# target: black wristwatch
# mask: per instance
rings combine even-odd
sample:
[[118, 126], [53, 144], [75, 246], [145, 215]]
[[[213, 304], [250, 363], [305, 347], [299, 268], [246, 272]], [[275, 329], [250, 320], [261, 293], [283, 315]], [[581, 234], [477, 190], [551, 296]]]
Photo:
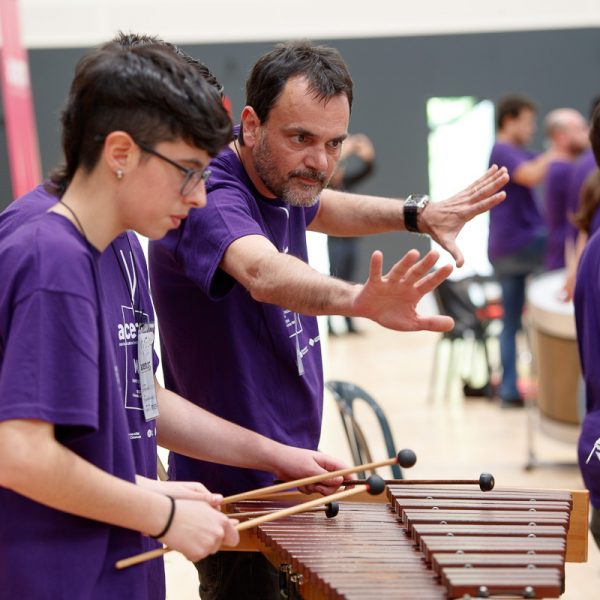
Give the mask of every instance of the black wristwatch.
[[430, 199], [428, 195], [422, 194], [411, 194], [405, 199], [403, 213], [405, 226], [408, 231], [415, 232], [419, 232], [418, 224], [417, 220], [419, 216], [428, 204]]

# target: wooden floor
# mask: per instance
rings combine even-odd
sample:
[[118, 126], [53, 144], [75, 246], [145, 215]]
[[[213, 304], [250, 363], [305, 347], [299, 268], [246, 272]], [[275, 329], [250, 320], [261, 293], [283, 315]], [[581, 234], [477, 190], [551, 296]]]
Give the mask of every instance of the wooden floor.
[[[561, 441], [544, 433], [533, 418], [532, 437], [528, 438], [528, 416], [535, 413], [522, 409], [501, 409], [496, 402], [481, 398], [463, 399], [458, 379], [451, 380], [449, 391], [445, 394], [445, 367], [442, 360], [438, 375], [439, 383], [431, 395], [430, 385], [433, 358], [438, 336], [430, 333], [399, 334], [385, 330], [368, 321], [358, 321], [363, 334], [329, 338], [324, 349], [326, 357], [326, 378], [351, 381], [366, 389], [382, 406], [390, 422], [397, 448], [411, 447], [418, 456], [417, 464], [404, 476], [418, 478], [477, 478], [482, 471], [492, 472], [498, 486], [518, 486], [532, 488], [581, 489], [583, 484], [578, 470], [575, 466], [575, 432], [570, 430], [560, 431]], [[588, 563], [567, 565], [565, 600], [590, 600], [600, 597], [600, 553], [590, 538]], [[169, 600], [191, 600], [197, 598], [197, 579], [194, 568], [175, 552], [166, 556]], [[349, 459], [347, 445], [331, 397], [326, 400], [321, 450]], [[371, 415], [365, 412], [359, 416], [368, 436], [374, 458], [379, 459], [386, 456], [378, 427]], [[533, 440], [537, 458], [542, 462], [567, 462], [567, 466], [545, 466], [526, 471], [524, 467], [528, 460], [529, 439]]]

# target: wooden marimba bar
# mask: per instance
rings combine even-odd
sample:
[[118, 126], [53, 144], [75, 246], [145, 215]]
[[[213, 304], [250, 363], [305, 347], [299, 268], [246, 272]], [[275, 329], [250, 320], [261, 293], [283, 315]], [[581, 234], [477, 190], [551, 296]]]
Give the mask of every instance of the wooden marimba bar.
[[[433, 486], [425, 487], [390, 486], [387, 491], [389, 504], [373, 502], [343, 502], [337, 517], [329, 520], [319, 513], [304, 513], [261, 525], [253, 533], [255, 549], [260, 550], [279, 569], [285, 598], [310, 600], [374, 600], [396, 599], [440, 600], [450, 598], [489, 598], [493, 597], [558, 598], [564, 589], [564, 567], [573, 501], [571, 492], [528, 491], [507, 489], [484, 492]], [[250, 501], [235, 505], [235, 511], [259, 510], [269, 506], [266, 502]], [[587, 535], [587, 517], [580, 515], [578, 525], [582, 537]], [[586, 560], [580, 548], [574, 560]]]

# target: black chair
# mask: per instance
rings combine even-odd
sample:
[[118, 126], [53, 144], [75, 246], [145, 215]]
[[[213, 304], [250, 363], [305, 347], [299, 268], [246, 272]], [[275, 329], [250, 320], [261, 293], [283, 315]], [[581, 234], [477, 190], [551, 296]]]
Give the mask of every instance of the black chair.
[[500, 316], [494, 311], [499, 305], [475, 304], [471, 298], [469, 290], [474, 285], [482, 285], [492, 278], [469, 277], [459, 281], [445, 280], [435, 289], [434, 294], [440, 313], [451, 316], [455, 322], [455, 326], [453, 330], [443, 333], [436, 346], [434, 361], [430, 386], [430, 399], [433, 399], [436, 378], [439, 367], [439, 359], [443, 343], [450, 343], [450, 354], [446, 373], [444, 391], [447, 396], [452, 379], [455, 375], [454, 369], [456, 358], [456, 342], [469, 340], [473, 342], [472, 364], [477, 350], [483, 353], [487, 375], [484, 385], [472, 386], [469, 378], [473, 370], [473, 364], [469, 365], [466, 378], [463, 378], [463, 391], [468, 395], [493, 397], [492, 376], [493, 369], [490, 360], [488, 345], [488, 340], [491, 336], [488, 328], [496, 317]]
[[[383, 411], [376, 401], [364, 390], [357, 385], [344, 381], [328, 381], [324, 385], [332, 394], [336, 402], [351, 451], [353, 462], [357, 465], [373, 462], [366, 437], [356, 418], [354, 410], [354, 402], [358, 400], [362, 401], [372, 409], [379, 423], [388, 455], [391, 459], [397, 455], [388, 421]], [[398, 465], [392, 465], [391, 468], [394, 479], [403, 479], [402, 472]], [[361, 473], [360, 477], [365, 477], [366, 473]]]

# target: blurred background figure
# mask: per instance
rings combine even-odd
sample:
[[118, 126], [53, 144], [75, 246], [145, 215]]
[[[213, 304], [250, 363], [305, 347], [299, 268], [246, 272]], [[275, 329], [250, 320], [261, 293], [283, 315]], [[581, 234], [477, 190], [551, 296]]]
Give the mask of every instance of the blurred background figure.
[[[582, 231], [581, 223], [576, 223], [575, 216], [582, 206], [583, 187], [590, 176], [597, 168], [596, 162], [593, 151], [590, 145], [574, 163], [570, 177], [568, 191], [568, 217], [567, 234], [565, 244], [566, 279], [565, 284], [565, 301], [571, 300], [573, 295], [577, 268], [580, 256], [587, 239], [586, 231]], [[590, 123], [595, 110], [600, 104], [600, 96], [595, 96], [591, 102], [589, 115]]]
[[[341, 153], [341, 158], [337, 168], [329, 183], [329, 187], [342, 191], [351, 191], [361, 182], [373, 173], [375, 162], [375, 148], [367, 135], [360, 133], [349, 135], [344, 142]], [[359, 254], [359, 238], [353, 237], [342, 237], [328, 236], [328, 249], [331, 275], [347, 281], [356, 281], [356, 270]], [[329, 331], [333, 336], [345, 332], [338, 327], [336, 317], [328, 317]], [[346, 316], [345, 319], [347, 333], [358, 333], [351, 317]]]
[[550, 148], [554, 149], [558, 154], [557, 159], [550, 163], [544, 182], [544, 200], [543, 204], [548, 232], [548, 236], [544, 261], [545, 268], [549, 270], [565, 268], [565, 243], [569, 226], [568, 212], [569, 208], [569, 186], [574, 167], [574, 160], [580, 156], [589, 146], [588, 127], [585, 119], [579, 111], [569, 108], [559, 108], [548, 113], [544, 121], [545, 134]]
[[500, 348], [502, 368], [502, 377], [499, 393], [503, 407], [521, 407], [525, 403], [517, 386], [516, 351], [516, 336], [521, 326], [521, 316], [525, 300], [525, 281], [527, 276], [540, 269], [542, 265], [546, 234], [543, 220], [538, 208], [533, 188], [542, 182], [548, 171], [550, 163], [564, 156], [553, 147], [538, 155], [526, 148], [531, 142], [536, 129], [536, 108], [534, 103], [524, 96], [510, 95], [501, 99], [496, 106], [496, 119], [497, 133], [489, 163], [507, 167], [511, 180], [505, 189], [507, 194], [506, 201], [490, 210], [490, 227], [488, 245], [488, 256], [502, 290], [503, 318], [503, 328], [500, 337]]
[[[597, 366], [600, 343], [600, 313], [598, 309], [600, 258], [600, 238], [598, 234], [600, 215], [597, 209], [600, 195], [598, 172], [597, 169], [586, 181], [583, 189], [581, 207], [574, 222], [587, 231], [589, 238], [582, 251], [577, 272], [574, 299], [578, 343], [583, 377], [585, 382], [586, 412], [582, 425], [578, 446], [579, 465], [586, 487], [590, 491], [591, 515], [590, 529], [598, 547], [600, 547], [600, 371]], [[590, 137], [595, 161], [600, 165], [600, 110], [598, 107], [592, 115]]]
[[569, 260], [565, 285], [565, 300], [572, 300], [576, 281], [577, 266], [582, 253], [588, 240], [600, 227], [600, 211], [597, 210], [600, 205], [600, 170], [596, 167], [588, 176], [584, 182], [580, 192], [580, 202], [578, 211], [570, 219], [577, 231], [577, 237], [574, 246], [573, 255], [571, 260]]

